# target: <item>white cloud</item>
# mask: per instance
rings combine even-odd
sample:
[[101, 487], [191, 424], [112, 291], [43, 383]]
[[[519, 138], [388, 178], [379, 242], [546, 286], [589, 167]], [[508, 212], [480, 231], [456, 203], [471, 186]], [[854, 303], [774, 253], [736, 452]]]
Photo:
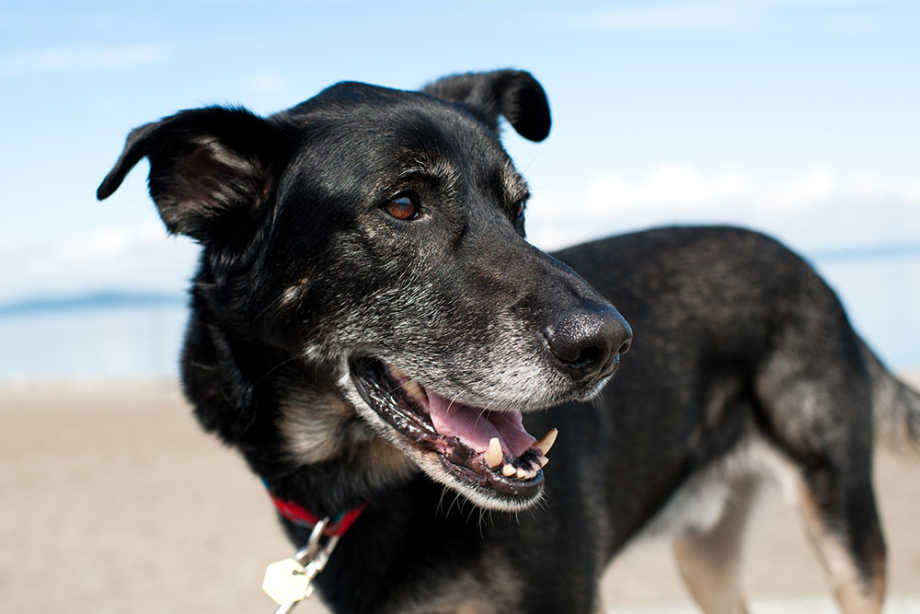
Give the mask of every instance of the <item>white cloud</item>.
[[[867, 173], [844, 173], [823, 165], [776, 178], [742, 171], [709, 171], [690, 165], [673, 164], [655, 167], [636, 174], [605, 173], [574, 192], [566, 185], [537, 192], [528, 207], [528, 238], [540, 248], [553, 249], [576, 242], [650, 226], [674, 223], [728, 223], [760, 229], [783, 239], [797, 250], [816, 253], [920, 242], [920, 181]], [[105, 228], [69, 240], [49, 242], [38, 237], [18, 238], [13, 234], [0, 235], [0, 260], [11, 265], [4, 270], [0, 302], [40, 294], [77, 293], [100, 288], [120, 288], [174, 292], [184, 291], [195, 269], [199, 248], [190, 239], [168, 236], [158, 219], [135, 225]]]
[[[784, 177], [758, 177], [746, 172], [708, 172], [689, 165], [664, 165], [636, 175], [609, 173], [597, 178], [573, 199], [569, 190], [536, 194], [529, 206], [529, 237], [536, 245], [548, 249], [612, 233], [668, 223], [729, 223], [762, 229], [787, 241], [799, 249], [814, 251], [917, 242], [920, 237], [920, 182], [887, 177], [876, 174], [845, 174], [827, 167], [817, 167]], [[566, 210], [557, 203], [568, 203]]]
[[122, 68], [153, 64], [167, 60], [171, 55], [171, 50], [163, 45], [137, 43], [96, 47], [87, 46], [65, 47], [54, 47], [0, 58], [0, 74], [18, 74], [64, 70], [88, 70]]
[[16, 241], [8, 237], [0, 242], [0, 259], [8, 263], [16, 263], [4, 273], [4, 284], [0, 292], [0, 301], [16, 300], [27, 296], [83, 292], [87, 290], [106, 288], [120, 288], [169, 292], [182, 292], [194, 271], [199, 249], [192, 241], [183, 237], [170, 237], [160, 223], [147, 223], [136, 226], [101, 229], [83, 237], [51, 243], [45, 243], [33, 239]]

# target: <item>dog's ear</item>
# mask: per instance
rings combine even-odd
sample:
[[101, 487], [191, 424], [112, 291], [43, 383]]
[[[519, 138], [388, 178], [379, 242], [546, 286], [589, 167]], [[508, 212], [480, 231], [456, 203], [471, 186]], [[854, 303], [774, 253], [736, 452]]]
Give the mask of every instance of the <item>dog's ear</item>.
[[130, 132], [120, 157], [97, 189], [97, 199], [105, 199], [117, 189], [126, 175], [145, 155], [151, 163], [147, 187], [169, 232], [186, 234], [204, 243], [214, 236], [238, 236], [253, 226], [251, 222], [261, 214], [273, 188], [273, 173], [277, 171], [284, 147], [280, 133], [265, 120], [245, 110], [219, 107], [184, 110], [160, 121], [141, 126]]
[[548, 102], [544, 90], [537, 80], [529, 72], [508, 69], [486, 72], [460, 74], [445, 77], [425, 86], [422, 91], [440, 98], [464, 104], [476, 111], [493, 129], [497, 129], [498, 116], [504, 116], [520, 135], [532, 141], [541, 141], [547, 137], [550, 131], [551, 119]]

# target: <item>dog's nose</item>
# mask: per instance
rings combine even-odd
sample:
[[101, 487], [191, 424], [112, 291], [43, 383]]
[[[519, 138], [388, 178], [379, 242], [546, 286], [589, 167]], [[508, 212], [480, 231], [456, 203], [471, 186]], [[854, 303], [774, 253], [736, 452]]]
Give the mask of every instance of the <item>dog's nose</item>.
[[567, 312], [556, 322], [544, 329], [543, 333], [549, 348], [560, 368], [576, 381], [585, 380], [589, 378], [609, 375], [616, 368], [617, 356], [626, 353], [631, 345], [632, 331], [625, 319], [617, 310], [608, 305], [596, 305], [589, 308]]

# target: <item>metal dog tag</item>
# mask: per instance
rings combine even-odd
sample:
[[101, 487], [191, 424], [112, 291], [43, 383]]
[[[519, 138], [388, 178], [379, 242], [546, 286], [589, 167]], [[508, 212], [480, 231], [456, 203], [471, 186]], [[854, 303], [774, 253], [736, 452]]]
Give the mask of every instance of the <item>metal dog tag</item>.
[[266, 594], [279, 605], [291, 605], [304, 599], [312, 593], [311, 578], [307, 573], [307, 569], [293, 558], [289, 558], [272, 563], [267, 566], [262, 587]]
[[323, 519], [314, 526], [307, 544], [296, 553], [294, 557], [274, 562], [267, 566], [262, 589], [279, 605], [274, 614], [287, 614], [301, 601], [311, 595], [313, 591], [312, 581], [324, 568], [339, 539], [339, 535], [330, 536], [323, 544], [323, 532], [329, 522], [329, 517]]

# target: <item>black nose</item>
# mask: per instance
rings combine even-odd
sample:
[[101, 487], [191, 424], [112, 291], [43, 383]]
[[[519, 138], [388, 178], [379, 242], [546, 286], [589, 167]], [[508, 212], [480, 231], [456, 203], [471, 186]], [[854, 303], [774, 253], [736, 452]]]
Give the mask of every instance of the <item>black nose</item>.
[[548, 346], [560, 368], [576, 381], [607, 376], [615, 370], [618, 356], [627, 352], [631, 344], [632, 334], [630, 326], [619, 312], [609, 305], [598, 305], [565, 313], [553, 324], [547, 327], [543, 332]]

